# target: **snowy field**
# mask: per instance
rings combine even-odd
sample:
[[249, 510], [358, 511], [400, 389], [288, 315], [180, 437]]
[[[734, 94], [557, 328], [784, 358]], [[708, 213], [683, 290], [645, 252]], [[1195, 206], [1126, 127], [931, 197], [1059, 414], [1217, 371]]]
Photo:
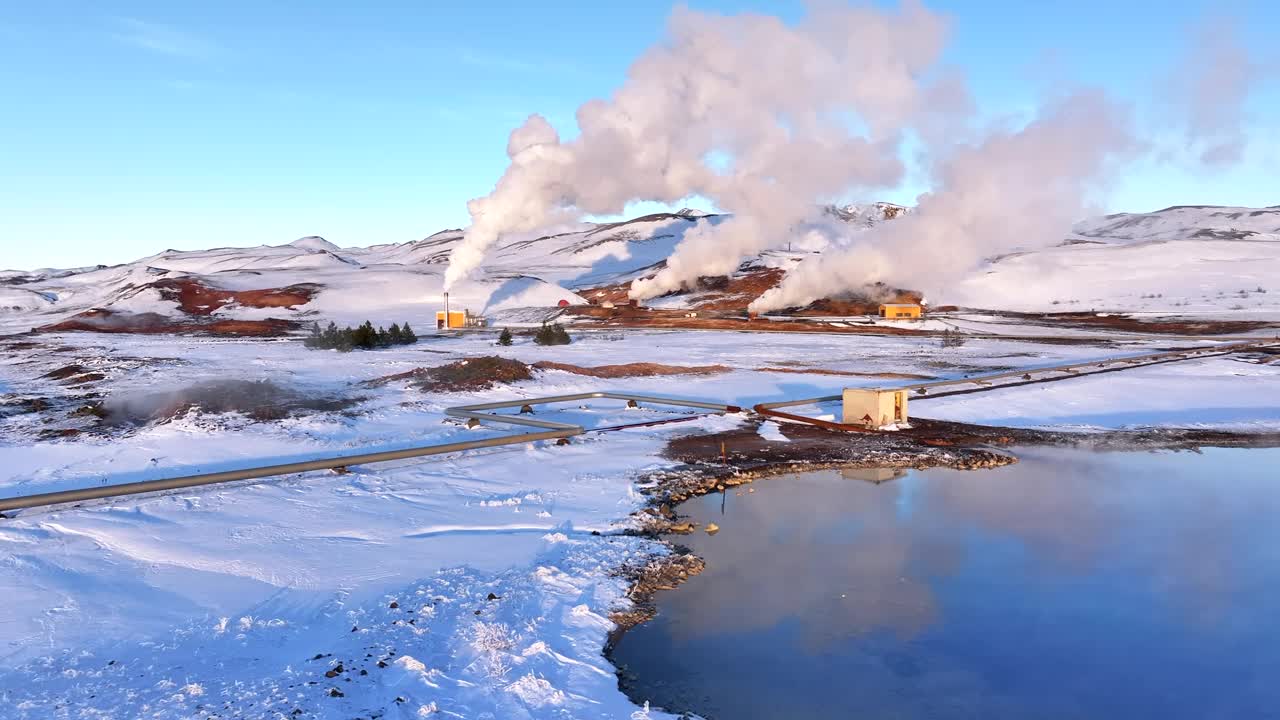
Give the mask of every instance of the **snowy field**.
[[[0, 716], [22, 718], [659, 717], [627, 701], [602, 653], [613, 610], [626, 607], [626, 584], [614, 571], [664, 550], [657, 542], [619, 534], [642, 503], [636, 478], [668, 464], [658, 453], [677, 434], [734, 427], [747, 416], [711, 416], [684, 423], [581, 436], [568, 445], [515, 446], [239, 485], [186, 491], [69, 509], [23, 511], [0, 523], [0, 567], [7, 596], [0, 608]], [[945, 378], [1168, 348], [1178, 342], [1129, 341], [1108, 347], [973, 339], [961, 347], [942, 348], [936, 339], [796, 334], [636, 331], [579, 333], [573, 345], [495, 347], [492, 334], [424, 340], [417, 345], [371, 352], [306, 351], [299, 342], [79, 334], [41, 337], [42, 348], [0, 355], [0, 392], [35, 393], [54, 400], [85, 391], [40, 376], [72, 361], [106, 376], [91, 388], [115, 403], [146, 402], [192, 385], [228, 379], [270, 381], [308, 395], [353, 399], [348, 408], [270, 421], [193, 412], [165, 422], [60, 440], [34, 440], [47, 418], [41, 413], [0, 417], [0, 494], [9, 495], [227, 469], [272, 461], [482, 437], [500, 430], [469, 430], [444, 418], [444, 408], [464, 403], [612, 389], [742, 405], [837, 393], [841, 387], [913, 382], [876, 373]], [[1012, 425], [1087, 428], [1158, 426], [1280, 430], [1280, 365], [1212, 358], [1047, 384], [912, 403], [912, 415]], [[428, 394], [401, 382], [370, 387], [371, 379], [484, 354], [589, 366], [635, 362], [727, 366], [725, 373], [607, 380], [551, 370], [525, 382], [479, 392]], [[588, 415], [605, 424], [670, 416], [663, 409], [626, 410], [614, 400], [538, 412], [571, 422]], [[760, 434], [777, 439], [777, 425], [765, 423]]]

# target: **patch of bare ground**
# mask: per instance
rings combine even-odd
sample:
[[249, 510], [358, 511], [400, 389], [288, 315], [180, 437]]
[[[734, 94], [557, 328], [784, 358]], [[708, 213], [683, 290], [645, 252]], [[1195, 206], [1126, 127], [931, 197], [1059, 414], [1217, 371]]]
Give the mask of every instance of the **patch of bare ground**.
[[151, 334], [189, 334], [246, 337], [265, 337], [285, 335], [301, 327], [296, 321], [273, 318], [261, 320], [237, 320], [229, 319], [211, 320], [194, 318], [186, 319], [171, 317], [155, 313], [126, 313], [103, 309], [92, 309], [78, 314], [66, 320], [37, 328], [37, 332], [68, 332], [72, 331], [114, 333]]
[[558, 370], [585, 376], [603, 378], [643, 377], [677, 375], [705, 375], [731, 371], [730, 367], [717, 365], [699, 366], [674, 366], [655, 363], [633, 363], [587, 367], [543, 360], [530, 366], [517, 360], [495, 356], [485, 356], [464, 359], [436, 367], [415, 369], [366, 381], [363, 385], [370, 387], [379, 387], [393, 382], [406, 381], [425, 391], [442, 392], [468, 391], [486, 389], [498, 384], [506, 384], [533, 379], [535, 370]]
[[642, 362], [586, 367], [550, 361], [538, 361], [532, 367], [543, 370], [558, 370], [580, 375], [601, 378], [644, 377], [678, 375], [708, 375], [729, 372], [732, 368], [721, 365], [687, 366], [675, 366], [656, 363]]
[[48, 372], [41, 376], [42, 379], [62, 380], [87, 372], [87, 368], [81, 365], [73, 363], [55, 369]]
[[686, 435], [669, 440], [663, 456], [681, 463], [674, 469], [657, 473], [642, 486], [652, 508], [671, 507], [688, 498], [748, 482], [758, 477], [825, 468], [930, 468], [980, 469], [1017, 462], [1007, 449], [1014, 446], [1051, 445], [1108, 451], [1129, 450], [1194, 450], [1204, 447], [1280, 447], [1280, 432], [1248, 433], [1215, 430], [1158, 428], [1086, 433], [989, 426], [913, 418], [911, 428], [894, 432], [842, 432], [799, 423], [779, 422], [779, 429], [790, 442], [772, 441], [759, 436], [759, 420], [719, 433]]
[[924, 296], [916, 291], [893, 288], [882, 283], [877, 283], [864, 292], [853, 293], [829, 298], [823, 298], [803, 307], [787, 309], [778, 314], [810, 315], [844, 317], [864, 315], [878, 315], [880, 303], [920, 303]]
[[696, 312], [736, 312], [745, 313], [747, 306], [765, 292], [777, 286], [785, 275], [785, 271], [777, 268], [760, 268], [729, 276], [718, 276], [699, 278], [697, 290], [703, 291], [698, 301], [693, 307]]
[[800, 320], [775, 321], [742, 317], [688, 317], [688, 311], [655, 309], [644, 307], [622, 307], [607, 309], [590, 306], [575, 306], [566, 310], [567, 315], [594, 319], [602, 322], [592, 327], [644, 328], [698, 330], [727, 330], [745, 332], [819, 332], [833, 334], [861, 334], [915, 336], [929, 336], [938, 334], [932, 331], [885, 325], [857, 325], [837, 326], [822, 322], [808, 322]]
[[997, 314], [1043, 325], [1089, 329], [1098, 329], [1140, 333], [1199, 336], [1228, 335], [1246, 333], [1262, 329], [1280, 327], [1277, 323], [1262, 321], [1228, 320], [1196, 320], [1170, 317], [1166, 318], [1137, 318], [1123, 314], [1084, 312], [1040, 313], [1021, 313], [1004, 311]]
[[261, 308], [291, 308], [308, 303], [322, 287], [315, 284], [296, 284], [281, 288], [274, 288], [234, 291], [207, 286], [192, 278], [162, 279], [150, 285], [159, 292], [162, 298], [176, 303], [183, 312], [191, 315], [206, 316], [227, 305], [234, 304], [246, 307]]
[[870, 377], [874, 378], [897, 379], [930, 380], [936, 376], [909, 373], [889, 372], [867, 372], [836, 370], [813, 367], [777, 366], [771, 365], [754, 369], [759, 372], [767, 372], [837, 376]]
[[451, 392], [487, 389], [497, 384], [504, 384], [533, 379], [532, 367], [518, 360], [492, 356], [484, 356], [464, 359], [434, 367], [415, 369], [366, 381], [365, 386], [376, 387], [399, 381], [408, 381], [421, 390], [436, 392]]
[[11, 340], [4, 346], [5, 350], [14, 351], [20, 351], [36, 349], [42, 347], [39, 343], [28, 341], [17, 341]]

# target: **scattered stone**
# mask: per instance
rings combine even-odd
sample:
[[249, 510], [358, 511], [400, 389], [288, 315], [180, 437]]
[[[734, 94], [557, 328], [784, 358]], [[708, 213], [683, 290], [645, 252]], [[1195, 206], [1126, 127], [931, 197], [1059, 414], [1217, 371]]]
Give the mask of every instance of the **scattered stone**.
[[341, 691], [336, 688], [332, 688], [329, 693], [330, 697], [334, 697], [337, 698], [346, 696]]
[[719, 532], [720, 528], [716, 523], [713, 522], [708, 524], [705, 528], [705, 532], [709, 535], [714, 535]]
[[326, 678], [332, 678], [344, 672], [345, 670], [342, 664], [340, 662], [339, 664], [325, 673]]
[[496, 600], [501, 599], [501, 597], [490, 591], [487, 596], [487, 600], [492, 601]]
[[400, 604], [396, 601], [392, 601], [389, 605], [390, 610], [391, 609], [398, 609]]
[[696, 525], [691, 522], [683, 522], [685, 523], [673, 524], [668, 528], [668, 532], [676, 534], [691, 534], [696, 529]]

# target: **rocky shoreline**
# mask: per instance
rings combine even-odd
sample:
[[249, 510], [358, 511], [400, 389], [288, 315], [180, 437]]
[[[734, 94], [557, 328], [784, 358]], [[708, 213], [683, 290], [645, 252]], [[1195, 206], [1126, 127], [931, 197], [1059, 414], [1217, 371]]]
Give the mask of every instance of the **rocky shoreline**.
[[[1195, 451], [1205, 447], [1261, 448], [1280, 447], [1280, 432], [1251, 433], [1197, 429], [1147, 429], [1088, 432], [1023, 429], [915, 419], [911, 429], [887, 433], [844, 433], [802, 424], [782, 423], [778, 426], [785, 440], [768, 440], [759, 434], [760, 419], [725, 432], [679, 436], [669, 442], [663, 456], [679, 464], [641, 478], [637, 486], [649, 502], [636, 514], [633, 533], [660, 539], [670, 535], [698, 531], [683, 521], [675, 508], [685, 500], [753, 482], [765, 477], [829, 469], [864, 468], [944, 468], [977, 470], [1017, 463], [1014, 447], [1049, 446], [1084, 448], [1099, 451]], [[605, 650], [607, 657], [625, 630], [651, 619], [656, 611], [654, 599], [659, 591], [673, 589], [705, 568], [703, 560], [684, 547], [668, 541], [670, 553], [653, 555], [645, 564], [620, 568], [617, 573], [628, 580], [631, 608], [613, 613], [611, 618], [617, 626]]]

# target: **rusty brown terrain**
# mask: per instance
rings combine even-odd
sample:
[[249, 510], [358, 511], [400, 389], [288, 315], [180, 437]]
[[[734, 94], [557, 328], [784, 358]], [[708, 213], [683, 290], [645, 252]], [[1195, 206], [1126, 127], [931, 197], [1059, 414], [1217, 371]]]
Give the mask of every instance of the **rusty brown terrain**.
[[164, 279], [151, 284], [160, 294], [163, 299], [177, 303], [180, 310], [190, 315], [207, 316], [225, 306], [232, 304], [255, 308], [291, 308], [308, 303], [322, 287], [314, 284], [294, 284], [286, 287], [235, 291], [216, 288], [205, 285], [193, 278], [188, 278]]
[[164, 334], [189, 334], [220, 335], [242, 337], [270, 337], [287, 335], [301, 326], [297, 321], [273, 318], [261, 320], [246, 320], [224, 319], [212, 320], [195, 317], [188, 319], [165, 316], [157, 313], [127, 313], [103, 309], [92, 309], [78, 314], [60, 322], [36, 328], [36, 332], [44, 333], [77, 331], [109, 333]]
[[533, 364], [534, 369], [559, 370], [585, 376], [603, 378], [644, 377], [678, 375], [709, 375], [732, 371], [734, 369], [725, 365], [677, 366], [646, 362], [640, 362], [589, 367], [551, 361], [540, 361]]
[[993, 311], [993, 314], [1016, 319], [1035, 324], [1080, 329], [1107, 330], [1138, 333], [1201, 336], [1241, 334], [1269, 328], [1280, 328], [1280, 324], [1263, 321], [1231, 320], [1197, 320], [1172, 317], [1152, 318], [1139, 318], [1124, 314], [1107, 313], [1101, 316], [1093, 312], [1023, 313], [1008, 311]]

